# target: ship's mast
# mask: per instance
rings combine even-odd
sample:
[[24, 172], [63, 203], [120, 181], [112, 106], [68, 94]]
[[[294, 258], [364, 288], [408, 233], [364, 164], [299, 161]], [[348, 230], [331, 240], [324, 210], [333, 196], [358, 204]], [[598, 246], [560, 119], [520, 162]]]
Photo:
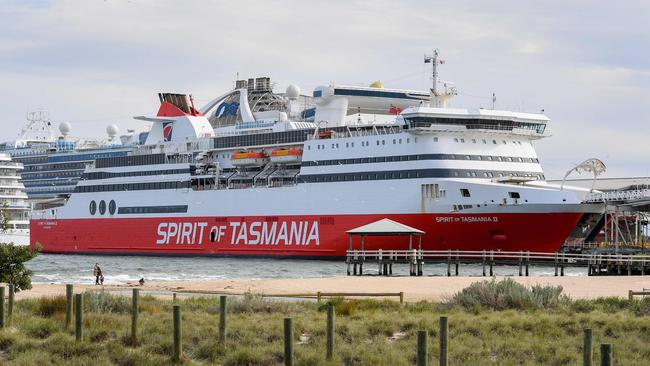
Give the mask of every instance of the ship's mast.
[[432, 63], [432, 78], [431, 99], [433, 107], [445, 107], [448, 99], [450, 99], [457, 94], [456, 88], [452, 86], [448, 87], [447, 82], [444, 82], [445, 89], [444, 92], [439, 92], [437, 87], [438, 81], [438, 75], [437, 64], [445, 64], [445, 61], [439, 58], [439, 49], [434, 49], [432, 55], [424, 55], [424, 63]]

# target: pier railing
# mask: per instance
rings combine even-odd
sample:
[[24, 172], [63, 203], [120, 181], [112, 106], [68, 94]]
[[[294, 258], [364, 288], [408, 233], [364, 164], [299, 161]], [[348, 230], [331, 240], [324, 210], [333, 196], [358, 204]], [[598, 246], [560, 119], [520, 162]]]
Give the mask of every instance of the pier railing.
[[559, 268], [563, 276], [565, 267], [587, 267], [589, 275], [606, 274], [622, 274], [625, 269], [630, 276], [633, 272], [644, 276], [650, 264], [650, 255], [642, 254], [627, 254], [602, 252], [598, 253], [572, 253], [556, 252], [504, 251], [487, 250], [477, 251], [443, 250], [423, 250], [419, 249], [405, 250], [347, 250], [346, 257], [348, 275], [352, 265], [354, 274], [357, 274], [357, 266], [359, 266], [359, 274], [363, 274], [363, 263], [377, 263], [379, 267], [379, 274], [387, 275], [392, 274], [392, 263], [408, 263], [411, 267], [411, 275], [422, 275], [422, 267], [424, 263], [447, 263], [448, 275], [451, 275], [451, 264], [455, 266], [457, 276], [459, 263], [482, 263], [484, 276], [486, 264], [490, 266], [490, 276], [493, 272], [493, 264], [519, 264], [519, 272], [522, 276], [522, 267], [525, 266], [527, 276], [530, 264], [554, 266], [557, 277]]

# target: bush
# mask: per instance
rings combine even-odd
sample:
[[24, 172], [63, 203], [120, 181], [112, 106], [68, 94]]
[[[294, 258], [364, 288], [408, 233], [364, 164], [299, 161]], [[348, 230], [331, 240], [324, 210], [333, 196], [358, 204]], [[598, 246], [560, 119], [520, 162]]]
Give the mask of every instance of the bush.
[[46, 317], [51, 317], [58, 313], [65, 313], [66, 307], [66, 297], [62, 296], [58, 296], [56, 297], [51, 297], [39, 298], [36, 305], [35, 310], [35, 314]]
[[553, 308], [568, 300], [566, 296], [562, 295], [562, 286], [533, 286], [531, 289], [508, 278], [498, 282], [494, 280], [488, 281], [477, 282], [457, 293], [446, 303], [450, 305], [457, 305], [471, 311], [478, 309], [484, 308], [496, 310], [515, 309], [520, 310], [549, 308]]
[[97, 292], [86, 292], [84, 295], [84, 307], [85, 311], [90, 312], [101, 313], [99, 314], [114, 313], [123, 314], [131, 312], [132, 305], [129, 297], [113, 295], [102, 290]]
[[49, 319], [37, 318], [31, 318], [24, 322], [22, 326], [26, 334], [34, 338], [43, 339], [48, 338], [52, 334], [58, 331], [59, 327], [55, 322]]

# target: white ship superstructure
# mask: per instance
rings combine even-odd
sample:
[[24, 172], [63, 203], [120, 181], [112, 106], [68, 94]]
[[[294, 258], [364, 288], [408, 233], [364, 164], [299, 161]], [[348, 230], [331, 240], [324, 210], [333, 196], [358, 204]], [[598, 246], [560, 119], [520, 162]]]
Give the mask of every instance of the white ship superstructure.
[[13, 243], [19, 245], [29, 245], [29, 206], [26, 201], [27, 196], [18, 171], [23, 168], [22, 164], [12, 161], [8, 154], [0, 154], [0, 219], [2, 223], [2, 227], [0, 227], [0, 243]]

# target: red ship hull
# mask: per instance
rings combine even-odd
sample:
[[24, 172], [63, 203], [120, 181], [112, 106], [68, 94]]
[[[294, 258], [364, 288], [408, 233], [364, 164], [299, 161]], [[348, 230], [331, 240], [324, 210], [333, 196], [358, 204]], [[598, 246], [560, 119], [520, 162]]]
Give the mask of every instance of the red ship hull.
[[[91, 253], [168, 255], [261, 256], [321, 258], [344, 257], [349, 246], [349, 238], [345, 231], [385, 218], [425, 231], [420, 245], [426, 250], [452, 249], [557, 252], [582, 215], [579, 211], [551, 213], [450, 214], [427, 214], [302, 216], [244, 217], [180, 217], [85, 219], [31, 219], [31, 246], [40, 245], [44, 253]], [[408, 249], [409, 241], [408, 237], [366, 237], [364, 249], [382, 249], [387, 250]], [[361, 244], [356, 238], [352, 246], [357, 250]], [[417, 248], [419, 239], [413, 238], [413, 247]]]

